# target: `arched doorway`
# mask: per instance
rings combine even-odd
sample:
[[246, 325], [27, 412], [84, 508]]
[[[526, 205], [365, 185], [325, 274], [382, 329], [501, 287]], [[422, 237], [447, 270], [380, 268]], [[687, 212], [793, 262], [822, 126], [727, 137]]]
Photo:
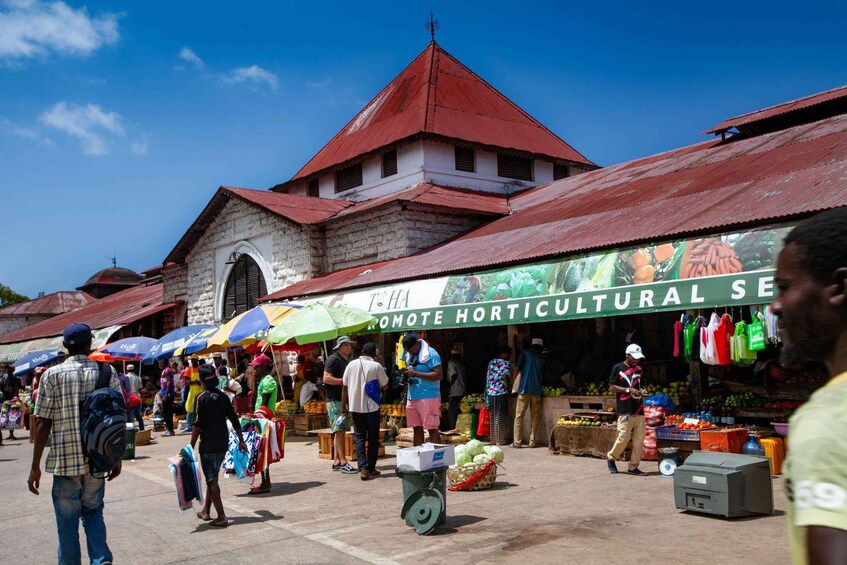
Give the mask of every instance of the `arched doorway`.
[[233, 266], [226, 283], [223, 299], [222, 321], [225, 322], [244, 312], [258, 305], [258, 299], [268, 294], [265, 279], [259, 266], [253, 258], [246, 254], [242, 254]]

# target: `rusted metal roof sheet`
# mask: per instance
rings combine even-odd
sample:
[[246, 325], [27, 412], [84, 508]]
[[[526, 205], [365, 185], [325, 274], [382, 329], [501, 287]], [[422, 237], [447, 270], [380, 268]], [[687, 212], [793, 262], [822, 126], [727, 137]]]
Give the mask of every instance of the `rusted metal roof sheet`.
[[[847, 116], [839, 116], [752, 138], [724, 141], [715, 140], [583, 174], [529, 190], [510, 199], [514, 214], [494, 221], [456, 239], [410, 257], [330, 275], [337, 290], [475, 270], [612, 247], [756, 225], [805, 216], [820, 210], [847, 205]], [[273, 295], [276, 300], [330, 291], [324, 277], [297, 283]]]
[[263, 190], [257, 190], [228, 187], [222, 187], [225, 192], [262, 207], [275, 214], [300, 224], [316, 224], [326, 220], [348, 207], [353, 204], [343, 200], [327, 199], [279, 193]]
[[301, 179], [418, 134], [431, 134], [570, 161], [595, 166], [590, 161], [433, 42], [373, 99], [300, 170], [290, 180]]
[[289, 221], [299, 224], [316, 224], [330, 218], [340, 211], [354, 204], [343, 200], [325, 199], [279, 193], [263, 190], [256, 190], [221, 186], [204, 209], [165, 259], [164, 263], [182, 263], [190, 251], [231, 198], [237, 198], [266, 210]]
[[428, 183], [422, 183], [399, 192], [360, 202], [338, 213], [333, 219], [345, 217], [395, 202], [424, 204], [428, 206], [453, 209], [478, 214], [489, 215], [505, 215], [509, 213], [508, 198], [504, 195], [464, 189], [445, 187]]
[[13, 305], [0, 309], [0, 317], [14, 316], [19, 317], [33, 316], [56, 315], [75, 310], [97, 300], [92, 296], [82, 291], [59, 291], [22, 303]]
[[74, 322], [87, 323], [93, 330], [118, 325], [125, 325], [175, 306], [175, 303], [163, 303], [163, 285], [157, 284], [148, 286], [140, 286], [127, 289], [98, 300], [80, 308], [51, 318], [42, 322], [0, 336], [0, 343], [10, 343], [60, 335], [67, 326]]
[[773, 106], [731, 118], [709, 129], [705, 133], [718, 133], [726, 131], [732, 128], [739, 128], [750, 124], [808, 108], [847, 97], [847, 85], [837, 88]]

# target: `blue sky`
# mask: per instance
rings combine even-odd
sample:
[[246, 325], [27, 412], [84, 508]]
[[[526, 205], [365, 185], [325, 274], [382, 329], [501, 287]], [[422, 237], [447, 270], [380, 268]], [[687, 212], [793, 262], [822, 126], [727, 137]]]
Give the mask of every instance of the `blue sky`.
[[573, 2], [264, 2], [67, 1], [0, 0], [0, 201], [5, 212], [0, 235], [0, 282], [28, 295], [77, 287], [116, 254], [120, 265], [140, 271], [160, 263], [221, 184], [264, 189], [287, 179], [414, 57], [425, 48], [429, 38], [423, 24], [431, 7], [442, 25], [436, 37], [447, 50], [596, 163], [608, 165], [702, 140], [701, 131], [727, 117], [847, 83], [846, 8], [837, 3], [735, 2], [685, 3]]

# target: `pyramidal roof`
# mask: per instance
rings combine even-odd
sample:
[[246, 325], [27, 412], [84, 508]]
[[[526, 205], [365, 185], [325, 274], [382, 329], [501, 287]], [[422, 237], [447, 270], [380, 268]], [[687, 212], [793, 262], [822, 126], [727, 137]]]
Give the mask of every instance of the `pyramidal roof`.
[[593, 166], [594, 164], [478, 76], [433, 41], [302, 168], [290, 180], [301, 179], [414, 135], [424, 133], [502, 148], [537, 154]]

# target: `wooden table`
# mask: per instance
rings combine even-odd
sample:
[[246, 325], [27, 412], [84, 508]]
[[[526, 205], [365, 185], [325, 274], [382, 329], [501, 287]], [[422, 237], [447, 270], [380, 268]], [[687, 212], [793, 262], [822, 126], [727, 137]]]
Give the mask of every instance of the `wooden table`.
[[[554, 454], [566, 454], [604, 458], [613, 445], [617, 436], [617, 429], [613, 426], [603, 426], [597, 427], [556, 425], [551, 433], [548, 451]], [[625, 458], [630, 450], [628, 446]]]

